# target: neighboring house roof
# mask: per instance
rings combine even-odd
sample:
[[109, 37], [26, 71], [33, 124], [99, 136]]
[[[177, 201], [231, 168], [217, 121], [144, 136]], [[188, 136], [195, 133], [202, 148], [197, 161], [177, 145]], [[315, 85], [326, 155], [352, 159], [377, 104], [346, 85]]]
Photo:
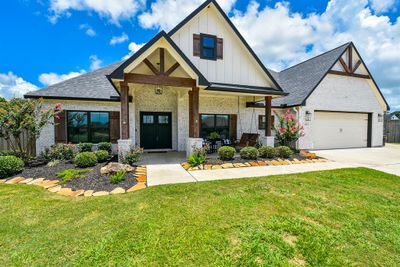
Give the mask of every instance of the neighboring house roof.
[[271, 71], [271, 73], [282, 87], [285, 92], [289, 93], [288, 96], [281, 98], [273, 99], [272, 105], [276, 107], [284, 105], [291, 106], [295, 106], [302, 105], [304, 102], [312, 92], [319, 84], [328, 72], [339, 59], [351, 43], [347, 43], [343, 45], [293, 66], [280, 72]]
[[264, 65], [253, 50], [246, 41], [220, 6], [215, 0], [207, 0], [195, 10], [170, 31], [168, 33], [169, 36], [171, 36], [175, 33], [187, 23], [200, 12], [210, 4], [214, 4], [214, 5], [218, 11], [234, 32], [250, 53], [257, 63], [266, 74], [276, 86], [278, 90], [283, 91], [280, 85], [275, 79], [275, 78]]
[[40, 97], [46, 99], [64, 99], [87, 100], [119, 101], [119, 95], [106, 76], [112, 72], [124, 62], [122, 61], [89, 73], [86, 73], [76, 77], [61, 82], [36, 91], [29, 92], [23, 96], [27, 98], [38, 98]]
[[166, 33], [165, 31], [161, 31], [134, 54], [119, 66], [111, 73], [108, 76], [108, 78], [113, 79], [124, 79], [124, 69], [132, 63], [136, 59], [161, 38], [165, 38], [166, 40], [175, 50], [190, 67], [197, 75], [199, 78], [199, 85], [209, 86], [209, 83], [203, 75], [193, 64], [173, 41]]

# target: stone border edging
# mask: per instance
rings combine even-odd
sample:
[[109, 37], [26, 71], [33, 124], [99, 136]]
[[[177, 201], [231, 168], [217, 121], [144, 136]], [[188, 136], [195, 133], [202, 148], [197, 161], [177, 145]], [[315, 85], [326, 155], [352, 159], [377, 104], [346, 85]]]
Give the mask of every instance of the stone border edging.
[[82, 196], [84, 197], [99, 196], [119, 194], [127, 193], [136, 191], [147, 187], [147, 166], [138, 166], [134, 175], [136, 178], [137, 184], [126, 190], [121, 187], [117, 187], [111, 191], [102, 191], [86, 190], [82, 189], [73, 191], [71, 188], [63, 187], [59, 184], [59, 180], [47, 180], [44, 178], [35, 178], [37, 179], [29, 178], [25, 178], [20, 176], [9, 179], [0, 179], [0, 184], [20, 184], [35, 185], [40, 186], [46, 189], [51, 192], [56, 193], [60, 195], [74, 197]]
[[329, 160], [323, 158], [315, 159], [307, 159], [301, 160], [295, 159], [291, 160], [278, 158], [276, 159], [268, 160], [264, 160], [250, 161], [242, 163], [231, 163], [229, 162], [221, 164], [202, 164], [196, 167], [190, 167], [189, 163], [185, 162], [180, 164], [186, 171], [207, 170], [221, 169], [236, 168], [248, 167], [271, 166], [284, 165], [303, 164], [310, 163], [329, 162]]

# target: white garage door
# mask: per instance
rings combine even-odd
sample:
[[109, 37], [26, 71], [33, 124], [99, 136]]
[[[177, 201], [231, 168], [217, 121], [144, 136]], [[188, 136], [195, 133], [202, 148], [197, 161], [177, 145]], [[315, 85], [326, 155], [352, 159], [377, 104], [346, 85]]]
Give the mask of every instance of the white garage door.
[[313, 133], [314, 149], [348, 148], [367, 147], [368, 141], [368, 114], [356, 113], [325, 112], [324, 112], [315, 112], [315, 116], [313, 124]]

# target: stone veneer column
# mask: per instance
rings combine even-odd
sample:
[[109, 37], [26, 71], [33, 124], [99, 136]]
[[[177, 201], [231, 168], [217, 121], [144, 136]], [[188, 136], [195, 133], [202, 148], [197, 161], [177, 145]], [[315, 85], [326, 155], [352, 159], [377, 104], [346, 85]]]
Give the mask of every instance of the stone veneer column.
[[118, 160], [121, 164], [123, 162], [127, 153], [131, 150], [133, 143], [131, 139], [119, 139], [118, 142]]

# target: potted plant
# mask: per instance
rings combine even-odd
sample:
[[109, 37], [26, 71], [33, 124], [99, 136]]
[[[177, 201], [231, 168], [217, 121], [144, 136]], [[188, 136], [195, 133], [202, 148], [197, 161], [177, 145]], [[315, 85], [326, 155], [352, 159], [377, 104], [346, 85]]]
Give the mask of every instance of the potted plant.
[[217, 132], [211, 132], [207, 137], [207, 138], [211, 143], [215, 144], [216, 141], [220, 140], [220, 134]]

